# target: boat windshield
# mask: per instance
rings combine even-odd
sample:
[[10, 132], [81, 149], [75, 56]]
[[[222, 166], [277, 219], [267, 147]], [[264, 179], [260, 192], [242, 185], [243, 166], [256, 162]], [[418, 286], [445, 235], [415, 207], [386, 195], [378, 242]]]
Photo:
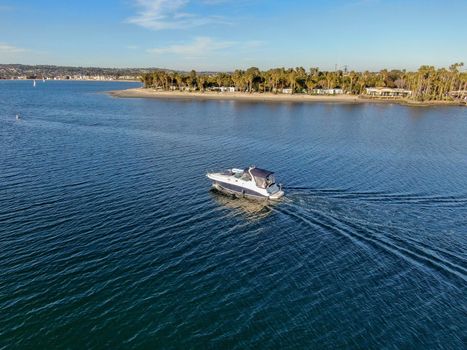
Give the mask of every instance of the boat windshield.
[[241, 177], [242, 180], [249, 181], [251, 180], [251, 177], [249, 173], [248, 172], [244, 172]]
[[275, 179], [273, 175], [271, 174], [266, 177], [255, 176], [254, 178], [255, 178], [256, 185], [261, 188], [265, 189], [274, 184], [275, 183]]
[[264, 189], [268, 187], [266, 186], [268, 186], [265, 178], [261, 177], [255, 177], [255, 180], [256, 184], [259, 188], [263, 188]]

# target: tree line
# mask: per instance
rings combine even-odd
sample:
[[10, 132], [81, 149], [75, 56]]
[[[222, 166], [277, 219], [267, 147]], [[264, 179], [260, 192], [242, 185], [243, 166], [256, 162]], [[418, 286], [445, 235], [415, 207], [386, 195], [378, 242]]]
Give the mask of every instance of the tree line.
[[344, 93], [356, 95], [364, 94], [367, 87], [382, 87], [406, 89], [412, 91], [410, 98], [419, 101], [442, 100], [452, 100], [452, 91], [467, 90], [467, 73], [462, 71], [463, 63], [456, 63], [447, 68], [436, 68], [432, 66], [423, 65], [416, 71], [412, 72], [404, 70], [388, 70], [384, 69], [378, 72], [366, 71], [362, 72], [337, 70], [333, 71], [321, 71], [317, 68], [306, 69], [302, 67], [292, 68], [276, 68], [262, 71], [254, 66], [245, 70], [238, 69], [231, 73], [223, 72], [210, 74], [206, 73], [200, 74], [193, 70], [187, 73], [172, 71], [157, 70], [152, 72], [143, 74], [140, 78], [146, 88], [153, 88], [165, 90], [198, 90], [202, 91], [223, 87], [233, 87], [242, 92], [280, 92], [284, 89], [291, 89], [291, 93], [312, 93], [318, 89], [342, 89]]

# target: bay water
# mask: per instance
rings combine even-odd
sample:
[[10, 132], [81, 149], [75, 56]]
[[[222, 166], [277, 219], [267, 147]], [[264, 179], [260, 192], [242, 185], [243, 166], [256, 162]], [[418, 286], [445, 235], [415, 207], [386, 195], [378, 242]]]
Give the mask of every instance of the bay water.
[[[467, 323], [467, 109], [462, 107], [411, 107], [389, 104], [266, 103], [236, 101], [133, 99], [112, 98], [105, 91], [135, 87], [138, 83], [100, 82], [38, 81], [35, 89], [30, 81], [0, 81], [0, 348], [224, 348], [237, 349], [252, 348], [459, 349], [465, 346]], [[205, 172], [254, 165], [275, 171], [287, 194], [283, 200], [274, 204], [231, 198], [212, 191]]]

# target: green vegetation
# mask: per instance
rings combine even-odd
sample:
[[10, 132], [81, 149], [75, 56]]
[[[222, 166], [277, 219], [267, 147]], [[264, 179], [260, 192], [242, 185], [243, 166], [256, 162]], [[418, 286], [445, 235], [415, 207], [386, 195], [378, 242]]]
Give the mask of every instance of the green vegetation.
[[291, 89], [291, 93], [315, 93], [317, 89], [331, 89], [338, 88], [347, 94], [359, 95], [364, 94], [367, 87], [382, 87], [404, 89], [411, 91], [410, 99], [417, 101], [449, 101], [457, 96], [454, 91], [467, 91], [467, 73], [460, 70], [464, 63], [456, 63], [447, 68], [436, 69], [432, 66], [422, 66], [415, 72], [409, 72], [405, 70], [382, 70], [378, 72], [332, 71], [321, 71], [317, 68], [312, 68], [308, 71], [301, 67], [287, 69], [283, 68], [276, 68], [261, 72], [257, 67], [252, 67], [246, 70], [236, 70], [232, 73], [198, 74], [193, 70], [188, 73], [171, 72], [159, 70], [143, 74], [140, 78], [146, 88], [154, 88], [164, 90], [213, 90], [223, 87], [235, 87], [237, 91], [246, 92], [282, 92], [282, 89]]

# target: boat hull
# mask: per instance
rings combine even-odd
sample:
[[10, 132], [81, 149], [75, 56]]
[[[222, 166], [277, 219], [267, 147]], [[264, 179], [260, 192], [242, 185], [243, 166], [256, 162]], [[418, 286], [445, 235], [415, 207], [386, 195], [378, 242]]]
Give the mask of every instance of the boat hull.
[[237, 186], [230, 184], [214, 181], [212, 185], [212, 187], [219, 191], [224, 193], [226, 194], [233, 195], [239, 198], [247, 198], [251, 199], [264, 200], [268, 199], [268, 197], [250, 190], [245, 189], [239, 186]]
[[229, 195], [233, 195], [239, 198], [245, 198], [259, 200], [267, 200], [269, 199], [274, 200], [278, 200], [284, 195], [284, 191], [279, 191], [271, 195], [266, 195], [244, 187], [229, 183], [217, 180], [213, 180], [212, 187], [219, 191]]

